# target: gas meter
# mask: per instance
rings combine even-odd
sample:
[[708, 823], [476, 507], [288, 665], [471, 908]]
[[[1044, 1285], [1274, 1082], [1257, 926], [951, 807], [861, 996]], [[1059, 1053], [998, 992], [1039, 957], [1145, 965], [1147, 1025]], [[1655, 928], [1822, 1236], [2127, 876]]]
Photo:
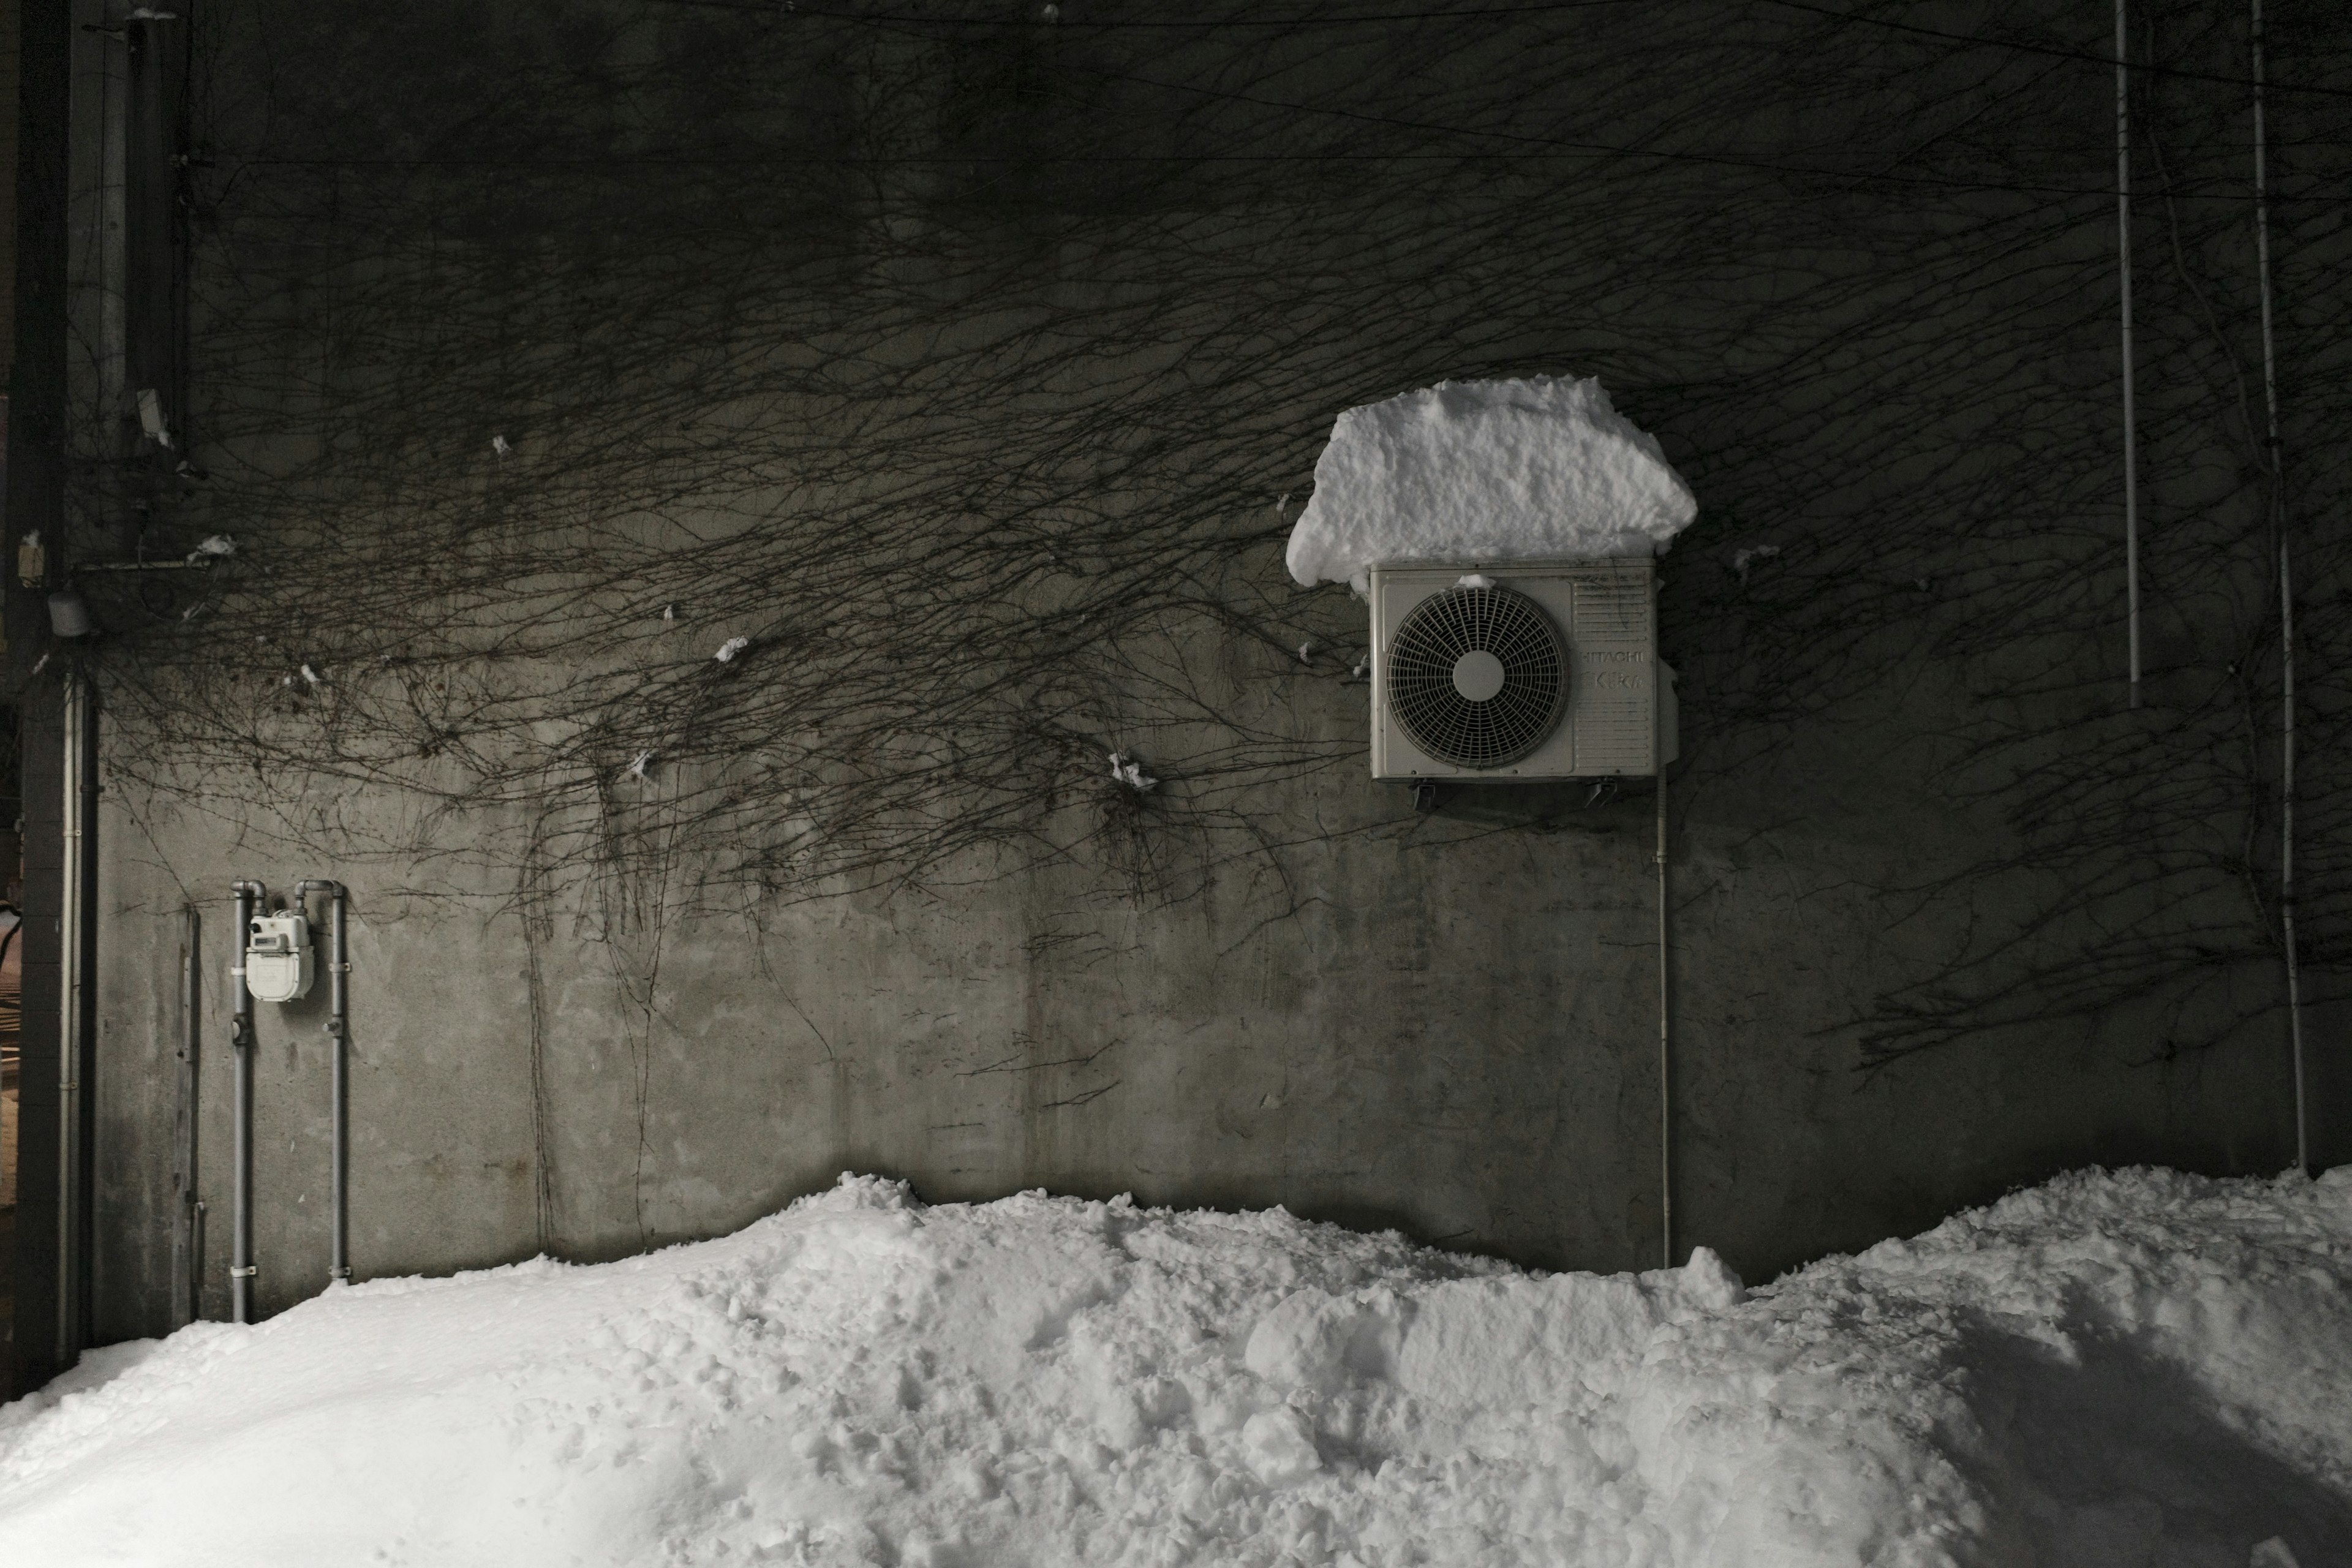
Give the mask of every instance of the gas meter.
[[299, 912], [257, 914], [248, 921], [245, 955], [246, 982], [252, 995], [260, 1000], [283, 1003], [305, 996], [313, 982], [314, 960], [308, 919]]

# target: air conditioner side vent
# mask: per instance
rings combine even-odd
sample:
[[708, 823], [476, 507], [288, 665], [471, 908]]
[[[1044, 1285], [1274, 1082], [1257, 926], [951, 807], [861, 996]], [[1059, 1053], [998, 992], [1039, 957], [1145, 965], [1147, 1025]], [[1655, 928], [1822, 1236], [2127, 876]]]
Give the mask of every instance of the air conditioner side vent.
[[1574, 584], [1571, 631], [1573, 680], [1570, 705], [1578, 772], [1589, 774], [1648, 773], [1652, 765], [1654, 660], [1654, 595], [1647, 572], [1636, 580], [1619, 575], [1579, 578]]

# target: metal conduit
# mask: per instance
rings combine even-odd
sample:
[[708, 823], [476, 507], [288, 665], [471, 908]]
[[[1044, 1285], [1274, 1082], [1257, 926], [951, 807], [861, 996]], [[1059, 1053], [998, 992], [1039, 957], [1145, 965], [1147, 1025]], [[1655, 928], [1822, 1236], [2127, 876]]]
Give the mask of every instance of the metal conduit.
[[234, 952], [237, 956], [230, 970], [232, 1003], [231, 1044], [235, 1058], [233, 1177], [234, 1186], [232, 1248], [230, 1268], [231, 1321], [242, 1324], [251, 1321], [251, 1284], [256, 1271], [252, 1256], [252, 1153], [254, 1045], [252, 998], [247, 986], [244, 955], [255, 907], [268, 895], [261, 882], [241, 880], [232, 884], [236, 912]]
[[2126, 0], [2116, 0], [2115, 23], [2117, 221], [2121, 302], [2122, 413], [2124, 426], [2124, 466], [2127, 588], [2129, 707], [2140, 708], [2142, 667], [2134, 348], [2133, 259], [2131, 228], [2128, 91]]
[[2295, 845], [2296, 714], [2294, 617], [2289, 522], [2285, 502], [2273, 321], [2266, 152], [2264, 30], [2261, 0], [2250, 0], [2252, 93], [2255, 215], [2266, 426], [2264, 452], [2275, 546], [2281, 625], [2282, 675], [2279, 908], [2286, 985], [2292, 1071], [2295, 1170], [2310, 1174], [2305, 1047], [2296, 928]]
[[348, 1068], [347, 983], [350, 967], [347, 951], [347, 889], [338, 881], [313, 878], [299, 883], [293, 900], [299, 911], [314, 890], [331, 897], [330, 945], [327, 968], [330, 980], [331, 1016], [323, 1029], [331, 1037], [331, 1280], [346, 1282], [351, 1275], [348, 1261]]
[[183, 910], [181, 1022], [176, 1123], [176, 1197], [179, 1205], [172, 1268], [172, 1325], [175, 1330], [201, 1315], [202, 1233], [203, 1205], [198, 1198], [198, 1091], [200, 1080], [201, 916], [193, 902]]
[[1667, 782], [1664, 729], [1666, 673], [1662, 663], [1653, 657], [1653, 767], [1655, 787], [1656, 841], [1654, 854], [1657, 903], [1658, 1062], [1660, 1104], [1660, 1166], [1663, 1268], [1675, 1268], [1675, 1246], [1673, 1208], [1673, 1086], [1670, 1025], [1668, 835]]
[[58, 1183], [55, 1365], [61, 1369], [74, 1365], [86, 1343], [89, 1316], [89, 1152], [87, 1145], [84, 1067], [89, 1055], [85, 1012], [89, 993], [89, 923], [92, 892], [89, 852], [94, 805], [91, 689], [81, 672], [68, 669], [64, 684], [63, 874], [60, 879], [60, 948], [62, 1003], [58, 1040]]

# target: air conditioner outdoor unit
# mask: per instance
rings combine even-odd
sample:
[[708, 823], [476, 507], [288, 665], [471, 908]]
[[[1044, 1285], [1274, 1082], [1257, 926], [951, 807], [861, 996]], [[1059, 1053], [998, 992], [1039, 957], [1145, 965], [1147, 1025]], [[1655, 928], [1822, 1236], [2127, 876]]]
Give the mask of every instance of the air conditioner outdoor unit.
[[1399, 564], [1370, 569], [1372, 775], [1381, 779], [1487, 779], [1516, 783], [1652, 773], [1676, 755], [1672, 671], [1658, 690], [1654, 561], [1647, 556], [1580, 561]]

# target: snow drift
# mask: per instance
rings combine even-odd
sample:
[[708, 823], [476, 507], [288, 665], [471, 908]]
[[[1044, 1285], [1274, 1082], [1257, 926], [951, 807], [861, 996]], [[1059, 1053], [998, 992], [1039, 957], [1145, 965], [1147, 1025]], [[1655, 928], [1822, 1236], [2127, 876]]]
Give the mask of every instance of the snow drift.
[[1618, 414], [1599, 380], [1539, 377], [1527, 380], [1449, 383], [1342, 412], [1315, 469], [1315, 488], [1290, 536], [1286, 559], [1292, 576], [1303, 584], [1346, 580], [1362, 591], [1372, 565], [1415, 560], [1480, 562], [1650, 555], [1657, 552], [1696, 516], [1696, 500], [1652, 437]]
[[166, 1340], [97, 1352], [49, 1391], [0, 1411], [0, 1563], [72, 1564], [1740, 1564], [2218, 1565], [2352, 1562], [2352, 1169], [2318, 1181], [2220, 1182], [2143, 1170], [2074, 1176], [1749, 1292], [1703, 1249], [1685, 1268], [1632, 1276], [1540, 1275], [1269, 1214], [1181, 1213], [1028, 1195], [982, 1205], [923, 1206], [900, 1184], [858, 1177], [727, 1238], [600, 1267], [550, 1264], [339, 1289], [253, 1329], [203, 1323]]

